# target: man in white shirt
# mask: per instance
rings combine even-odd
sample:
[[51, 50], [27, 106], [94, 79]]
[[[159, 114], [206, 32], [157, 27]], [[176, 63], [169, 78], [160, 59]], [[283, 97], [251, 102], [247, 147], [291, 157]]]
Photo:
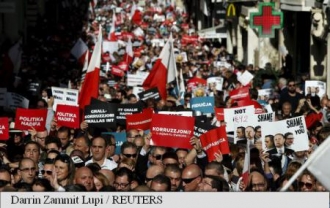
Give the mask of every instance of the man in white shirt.
[[88, 160], [85, 164], [86, 165], [90, 163], [96, 163], [100, 165], [101, 169], [107, 169], [112, 170], [116, 168], [118, 164], [112, 160], [106, 158], [106, 150], [108, 147], [109, 146], [105, 138], [101, 137], [96, 137], [92, 139], [91, 151], [92, 155], [92, 159]]

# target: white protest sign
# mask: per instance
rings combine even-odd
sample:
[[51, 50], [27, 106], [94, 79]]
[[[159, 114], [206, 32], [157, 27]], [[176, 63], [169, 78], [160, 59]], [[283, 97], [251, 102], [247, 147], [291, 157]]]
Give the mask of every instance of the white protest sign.
[[6, 98], [7, 88], [0, 88], [0, 106], [6, 106]]
[[207, 79], [207, 85], [210, 90], [213, 90], [214, 88], [218, 91], [222, 91], [223, 83], [224, 80], [223, 77], [211, 77]]
[[171, 115], [175, 115], [184, 116], [191, 117], [193, 116], [193, 112], [191, 111], [174, 111], [176, 112], [172, 111], [160, 111], [157, 113], [162, 114]]
[[321, 99], [323, 96], [326, 92], [326, 83], [321, 81], [315, 81], [307, 80], [309, 81], [305, 81], [305, 95], [309, 95], [313, 96], [318, 95]]
[[135, 95], [136, 95], [137, 99], [139, 99], [138, 93], [139, 95], [139, 93], [144, 91], [144, 88], [142, 87], [135, 87], [134, 85], [132, 93]]
[[160, 22], [164, 22], [165, 20], [165, 15], [161, 15], [155, 14], [153, 18], [155, 21]]
[[255, 111], [254, 106], [250, 105], [252, 106], [247, 106], [232, 108], [225, 108], [224, 111], [224, 120], [226, 123], [226, 131], [229, 132], [234, 131], [234, 121], [235, 123], [239, 123], [246, 122], [248, 119], [248, 117], [255, 114]]
[[244, 73], [242, 73], [239, 77], [238, 75], [237, 79], [243, 86], [245, 86], [250, 83], [250, 82], [253, 78], [253, 76], [249, 71], [245, 70]]
[[29, 106], [29, 100], [21, 95], [20, 95], [16, 93], [11, 92], [7, 92], [6, 95], [7, 104], [6, 106], [11, 109], [20, 108], [28, 108]]
[[274, 91], [274, 89], [261, 89], [259, 90], [258, 91], [258, 100], [267, 100], [273, 95]]
[[52, 94], [54, 98], [53, 110], [56, 111], [56, 108], [58, 104], [69, 105], [74, 106], [78, 106], [78, 97], [79, 93], [78, 90], [72, 89], [63, 88], [55, 87], [51, 87], [52, 90]]
[[141, 36], [145, 35], [144, 34], [144, 31], [139, 27], [137, 28], [133, 31], [133, 34], [138, 37]]
[[[309, 142], [306, 125], [305, 120], [303, 116], [298, 116], [300, 117], [294, 117], [289, 119], [277, 121], [270, 123], [261, 123], [262, 132], [265, 132], [262, 137], [266, 136], [267, 135], [273, 135], [273, 136], [279, 133], [284, 135], [288, 133], [292, 133], [294, 139], [292, 145], [286, 147], [296, 151], [304, 151], [309, 149]], [[263, 146], [265, 146], [264, 143], [264, 137], [263, 140]]]
[[127, 86], [135, 86], [142, 85], [144, 81], [148, 75], [148, 73], [142, 74], [138, 73], [140, 74], [127, 74]]
[[118, 51], [119, 46], [118, 42], [110, 41], [103, 41], [102, 45], [103, 49], [104, 52], [108, 52], [107, 51], [111, 54], [113, 54], [113, 53]]

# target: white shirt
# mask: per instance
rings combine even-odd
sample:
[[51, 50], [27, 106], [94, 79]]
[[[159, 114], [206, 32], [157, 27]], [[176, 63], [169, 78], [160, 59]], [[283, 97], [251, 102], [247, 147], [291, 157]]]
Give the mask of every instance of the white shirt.
[[[112, 170], [116, 168], [117, 168], [118, 164], [115, 162], [111, 160], [107, 159], [106, 158], [101, 166], [101, 169], [107, 169]], [[94, 162], [93, 159], [91, 159], [85, 162], [85, 166], [89, 164]]]

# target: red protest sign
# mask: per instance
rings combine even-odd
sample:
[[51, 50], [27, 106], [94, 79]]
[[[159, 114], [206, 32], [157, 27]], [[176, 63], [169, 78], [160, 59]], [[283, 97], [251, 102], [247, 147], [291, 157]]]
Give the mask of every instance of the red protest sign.
[[124, 71], [119, 67], [115, 65], [112, 65], [111, 73], [114, 75], [121, 77], [125, 76], [124, 75]]
[[55, 116], [57, 123], [57, 125], [61, 126], [65, 126], [71, 128], [79, 128], [80, 125], [79, 120], [79, 107], [75, 106], [64, 105], [58, 104], [57, 107]]
[[207, 152], [209, 162], [215, 160], [215, 153], [219, 154], [219, 150], [222, 154], [229, 154], [229, 146], [225, 126], [222, 126], [215, 129], [213, 129], [201, 135], [200, 138], [203, 149]]
[[46, 119], [47, 115], [47, 109], [26, 109], [18, 108], [16, 111], [15, 123], [15, 127], [16, 129], [25, 130], [29, 130], [33, 127], [37, 131], [41, 131], [45, 130]]
[[9, 122], [7, 117], [2, 117], [4, 118], [0, 118], [0, 140], [8, 140], [9, 138]]
[[190, 117], [173, 115], [157, 114], [153, 114], [152, 119], [151, 125], [152, 141], [156, 146], [161, 146], [177, 148], [184, 148], [191, 149], [190, 138], [193, 136], [195, 119], [194, 117]]
[[148, 109], [144, 109], [142, 113], [138, 113], [129, 115], [126, 115], [126, 130], [135, 129], [139, 129], [146, 130], [150, 129], [151, 122], [152, 118], [153, 110], [150, 108], [146, 108]]
[[229, 95], [231, 99], [236, 100], [244, 99], [249, 98], [249, 87], [241, 87], [243, 88], [234, 89], [229, 92]]
[[218, 121], [223, 121], [224, 119], [224, 108], [214, 108], [215, 110], [215, 114]]

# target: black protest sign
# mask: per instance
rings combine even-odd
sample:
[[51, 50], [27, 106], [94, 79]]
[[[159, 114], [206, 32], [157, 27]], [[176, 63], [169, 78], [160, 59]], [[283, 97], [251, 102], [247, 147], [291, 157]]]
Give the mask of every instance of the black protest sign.
[[203, 134], [210, 130], [217, 128], [216, 126], [210, 125], [211, 124], [201, 122], [197, 120], [195, 120], [194, 131], [194, 136], [199, 137]]
[[116, 105], [118, 106], [116, 118], [117, 124], [122, 125], [126, 125], [126, 115], [130, 115], [134, 113], [141, 113], [142, 111], [143, 105], [142, 107], [141, 103], [138, 103], [134, 104], [120, 104]]
[[141, 100], [146, 101], [146, 100], [151, 98], [157, 101], [160, 100], [160, 96], [159, 93], [158, 88], [152, 88], [150, 89], [149, 89], [145, 91], [138, 93], [138, 95], [140, 99]]
[[117, 109], [116, 106], [105, 102], [98, 102], [91, 105], [85, 107], [85, 111], [84, 112], [85, 116], [84, 118], [90, 127], [107, 128], [117, 127], [116, 126], [116, 120], [115, 118]]

